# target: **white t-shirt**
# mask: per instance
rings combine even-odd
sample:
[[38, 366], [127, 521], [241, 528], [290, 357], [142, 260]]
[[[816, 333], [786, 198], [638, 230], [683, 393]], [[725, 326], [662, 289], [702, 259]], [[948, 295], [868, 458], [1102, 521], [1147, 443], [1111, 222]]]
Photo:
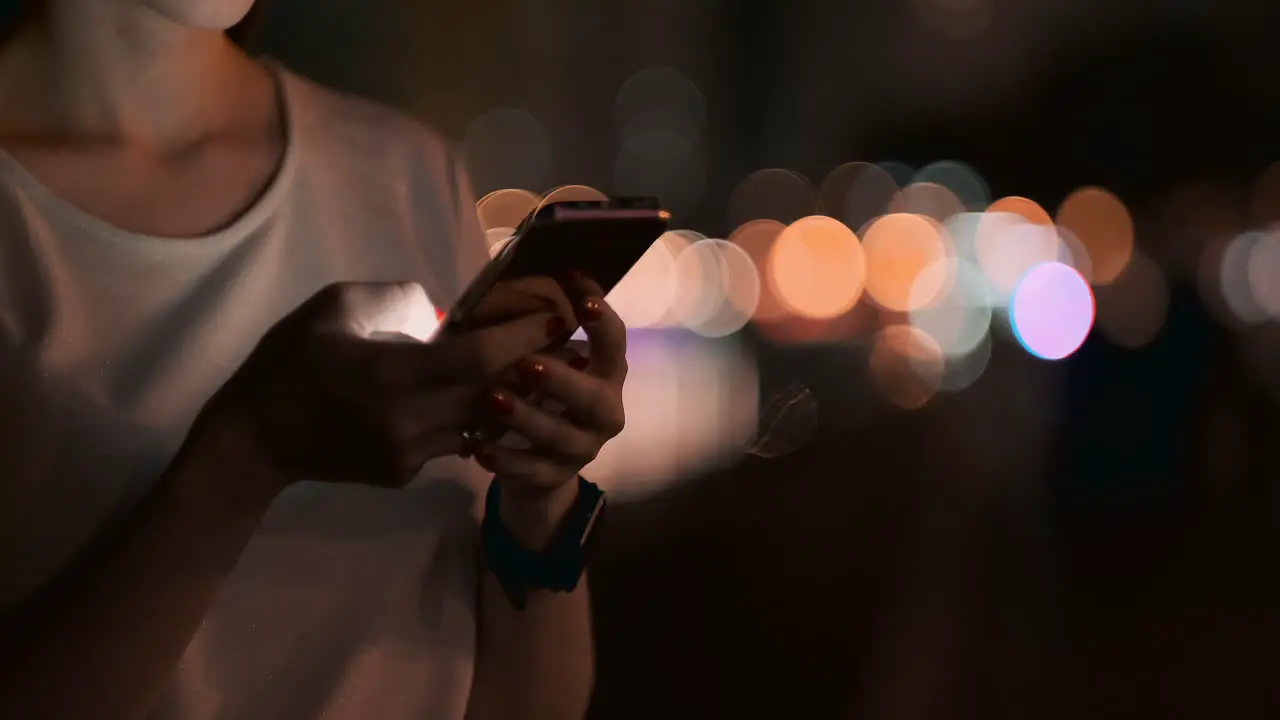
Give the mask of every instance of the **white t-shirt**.
[[[465, 175], [445, 145], [428, 130], [378, 105], [330, 91], [278, 69], [290, 137], [279, 174], [257, 203], [226, 229], [197, 239], [167, 239], [130, 234], [88, 215], [50, 192], [8, 155], [0, 151], [0, 556], [0, 618], [51, 578], [95, 533], [136, 503], [170, 462], [201, 406], [235, 370], [267, 329], [319, 289], [335, 281], [419, 281], [439, 307], [447, 307], [488, 256]], [[455, 484], [421, 479], [404, 492], [317, 483], [298, 483], [276, 500], [183, 657], [157, 718], [461, 719], [471, 683], [475, 636], [476, 564], [470, 519], [478, 476], [460, 461], [444, 469], [471, 481]]]

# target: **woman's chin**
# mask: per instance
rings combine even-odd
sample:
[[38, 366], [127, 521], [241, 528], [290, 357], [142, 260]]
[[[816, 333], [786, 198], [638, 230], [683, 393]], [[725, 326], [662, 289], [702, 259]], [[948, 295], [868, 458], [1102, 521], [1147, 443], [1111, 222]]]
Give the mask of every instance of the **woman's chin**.
[[176, 23], [187, 27], [216, 30], [229, 30], [245, 18], [254, 5], [254, 0], [143, 0], [144, 4], [156, 12]]

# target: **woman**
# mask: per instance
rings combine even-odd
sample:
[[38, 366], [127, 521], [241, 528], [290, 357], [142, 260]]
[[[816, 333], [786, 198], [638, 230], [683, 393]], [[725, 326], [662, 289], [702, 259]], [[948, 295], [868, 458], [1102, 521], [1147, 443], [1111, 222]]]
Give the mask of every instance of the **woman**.
[[[430, 344], [379, 342], [370, 336], [433, 320], [427, 298], [445, 307], [487, 255], [464, 175], [436, 136], [387, 110], [325, 89], [243, 55], [224, 35], [250, 8], [251, 0], [49, 0], [33, 7], [0, 52], [0, 572], [1, 718], [100, 718], [498, 718], [531, 711], [538, 717], [581, 717], [590, 691], [592, 659], [586, 583], [567, 593], [534, 592], [522, 612], [509, 603], [471, 543], [467, 497], [426, 482], [398, 492], [428, 460], [472, 452], [499, 478], [502, 529], [533, 551], [547, 545], [577, 497], [577, 472], [620, 427], [625, 329], [588, 279], [567, 285], [575, 309], [533, 312], [471, 334]], [[490, 409], [536, 448], [462, 447], [479, 393], [488, 393]], [[565, 419], [546, 415], [493, 382], [503, 368], [516, 364], [568, 408]], [[564, 332], [573, 311], [592, 339], [589, 365], [539, 353]]]

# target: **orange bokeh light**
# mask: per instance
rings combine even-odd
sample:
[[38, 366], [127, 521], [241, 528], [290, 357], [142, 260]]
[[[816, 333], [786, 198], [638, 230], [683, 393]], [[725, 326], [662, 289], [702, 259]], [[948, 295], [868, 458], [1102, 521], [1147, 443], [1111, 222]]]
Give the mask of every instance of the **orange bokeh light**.
[[863, 243], [867, 259], [867, 291], [872, 300], [884, 309], [896, 312], [907, 312], [924, 307], [933, 302], [949, 285], [947, 273], [932, 273], [924, 280], [927, 287], [921, 288], [918, 283], [927, 269], [944, 262], [951, 254], [951, 248], [945, 232], [935, 221], [913, 214], [896, 213], [880, 217], [867, 228]]
[[772, 284], [766, 279], [769, 257], [778, 238], [786, 230], [786, 225], [774, 220], [763, 219], [750, 221], [738, 227], [727, 239], [742, 248], [751, 259], [761, 276], [760, 293], [753, 318], [759, 321], [775, 321], [790, 317], [790, 313], [774, 293]]
[[528, 190], [510, 188], [491, 191], [477, 202], [477, 212], [482, 226], [486, 231], [498, 228], [515, 228], [524, 220], [526, 216], [540, 205], [542, 198], [538, 195]]
[[1169, 290], [1167, 281], [1160, 267], [1150, 259], [1139, 254], [1134, 255], [1124, 271], [1109, 285], [1097, 288], [1095, 295], [1096, 307], [1096, 327], [1112, 342], [1123, 347], [1138, 348], [1147, 345], [1158, 335], [1165, 323], [1169, 302]]
[[1010, 196], [995, 201], [987, 208], [986, 213], [1009, 213], [1020, 216], [1030, 224], [1053, 226], [1053, 220], [1045, 210], [1034, 201], [1024, 197]]
[[563, 202], [604, 202], [609, 200], [608, 196], [599, 190], [585, 185], [566, 185], [554, 188], [546, 193], [538, 207], [542, 207], [552, 203]]
[[912, 213], [931, 218], [941, 223], [954, 216], [966, 211], [965, 206], [951, 190], [939, 184], [930, 182], [917, 182], [909, 185], [896, 194], [889, 207], [889, 213]]
[[767, 278], [773, 292], [781, 304], [796, 315], [818, 319], [833, 318], [846, 312], [856, 304], [864, 289], [867, 277], [867, 257], [854, 232], [838, 220], [821, 215], [802, 218], [791, 224], [779, 235], [770, 252], [767, 264]]
[[918, 409], [928, 403], [940, 387], [945, 367], [944, 355], [937, 343], [926, 333], [908, 325], [890, 325], [877, 335], [869, 357], [869, 369], [872, 382], [879, 392], [893, 404], [904, 409]]
[[1115, 195], [1104, 189], [1096, 187], [1085, 187], [1074, 192], [1064, 200], [1057, 213], [1057, 223], [1072, 232], [1088, 253], [1094, 285], [1106, 285], [1118, 278], [1132, 259], [1134, 248], [1134, 225], [1128, 209]]

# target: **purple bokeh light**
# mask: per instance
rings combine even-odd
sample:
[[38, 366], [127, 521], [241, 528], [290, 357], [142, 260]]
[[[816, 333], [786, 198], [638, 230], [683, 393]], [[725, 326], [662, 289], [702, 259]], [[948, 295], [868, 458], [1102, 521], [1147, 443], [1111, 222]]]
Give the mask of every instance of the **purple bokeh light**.
[[1070, 356], [1082, 345], [1092, 328], [1095, 317], [1095, 301], [1090, 286], [1077, 270], [1063, 263], [1051, 262], [1037, 265], [1025, 273], [1015, 289], [1011, 304], [1010, 317], [1015, 335], [1021, 345], [1032, 354], [1045, 360], [1058, 360]]

